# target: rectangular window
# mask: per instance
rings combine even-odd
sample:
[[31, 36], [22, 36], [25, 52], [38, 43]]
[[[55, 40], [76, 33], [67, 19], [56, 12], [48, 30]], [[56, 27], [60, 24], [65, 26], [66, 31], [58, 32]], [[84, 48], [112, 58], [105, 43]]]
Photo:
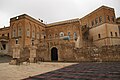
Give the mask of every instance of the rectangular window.
[[3, 33], [2, 36], [5, 36]]
[[98, 18], [95, 19], [95, 24], [98, 24]]
[[16, 39], [16, 44], [18, 44], [18, 39]]
[[13, 30], [13, 37], [16, 37], [16, 32], [17, 31]]
[[21, 28], [19, 28], [18, 35], [19, 36], [23, 35], [22, 34]]
[[98, 38], [101, 38], [101, 36], [102, 35], [98, 34]]
[[52, 37], [50, 33], [49, 38], [50, 40]]
[[112, 32], [110, 32], [111, 34], [111, 36], [113, 36]]
[[115, 18], [113, 16], [112, 18], [112, 22], [115, 22]]
[[33, 30], [32, 34], [32, 38], [35, 38], [35, 32]]
[[94, 25], [94, 21], [91, 22], [92, 26]]
[[44, 36], [44, 40], [46, 37], [47, 36]]
[[27, 37], [30, 37], [30, 31], [31, 30], [27, 29]]
[[3, 50], [6, 50], [6, 44], [2, 44], [3, 48]]
[[102, 16], [99, 17], [99, 21], [101, 24], [102, 20]]
[[33, 47], [34, 45], [34, 40], [32, 38], [31, 43]]
[[115, 32], [115, 36], [117, 37], [117, 32]]
[[57, 36], [59, 35], [55, 34], [55, 38], [59, 37]]
[[9, 34], [8, 32], [8, 36], [9, 38]]
[[109, 22], [110, 20], [110, 18], [108, 14], [107, 18]]
[[70, 36], [70, 32], [68, 32], [68, 36]]

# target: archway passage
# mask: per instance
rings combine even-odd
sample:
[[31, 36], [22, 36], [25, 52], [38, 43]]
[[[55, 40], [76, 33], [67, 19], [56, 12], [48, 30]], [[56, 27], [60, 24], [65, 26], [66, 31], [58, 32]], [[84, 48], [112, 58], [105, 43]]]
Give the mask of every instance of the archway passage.
[[55, 47], [54, 46], [51, 50], [51, 61], [58, 61], [58, 49]]

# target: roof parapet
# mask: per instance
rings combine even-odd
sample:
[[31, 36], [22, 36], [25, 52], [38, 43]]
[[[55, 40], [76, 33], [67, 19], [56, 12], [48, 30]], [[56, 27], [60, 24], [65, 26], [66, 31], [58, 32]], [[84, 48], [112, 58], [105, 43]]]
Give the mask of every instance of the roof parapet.
[[72, 23], [75, 22], [79, 22], [79, 18], [74, 19], [68, 20], [58, 22], [47, 24], [46, 23], [47, 27], [49, 27], [59, 25]]
[[25, 18], [33, 21], [38, 23], [39, 24], [43, 26], [45, 26], [45, 24], [41, 22], [40, 21], [35, 19], [36, 18], [33, 18], [30, 16], [26, 14], [23, 14], [12, 18], [10, 18], [10, 22], [11, 22], [21, 19], [25, 19]]

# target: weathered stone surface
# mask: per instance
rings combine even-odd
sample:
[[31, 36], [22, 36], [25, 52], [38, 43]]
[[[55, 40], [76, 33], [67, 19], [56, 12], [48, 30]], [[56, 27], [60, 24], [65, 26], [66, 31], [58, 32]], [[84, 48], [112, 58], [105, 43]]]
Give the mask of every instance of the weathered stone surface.
[[[44, 60], [45, 61], [119, 61], [120, 59], [120, 35], [119, 37], [120, 29], [119, 18], [117, 19], [115, 17], [115, 13], [114, 9], [109, 7], [103, 6], [102, 6], [91, 13], [80, 19], [79, 18], [58, 22], [49, 24], [45, 24], [33, 18], [26, 14], [21, 15], [10, 19], [10, 25], [8, 28], [4, 28], [0, 29], [0, 50], [3, 51], [2, 49], [7, 45], [5, 54], [6, 53], [13, 56], [13, 58], [21, 59], [22, 61], [28, 59], [29, 57], [30, 61], [30, 62], [34, 62], [34, 58], [35, 59], [39, 60], [39, 58]], [[116, 21], [116, 19], [117, 20], [117, 24]]]

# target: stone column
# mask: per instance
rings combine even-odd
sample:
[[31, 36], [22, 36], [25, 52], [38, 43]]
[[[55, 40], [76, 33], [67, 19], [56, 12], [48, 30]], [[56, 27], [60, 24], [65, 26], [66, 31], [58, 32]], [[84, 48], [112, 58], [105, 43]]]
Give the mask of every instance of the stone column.
[[36, 56], [36, 51], [37, 47], [36, 46], [32, 46], [28, 49], [30, 49], [30, 58], [29, 59], [31, 63], [35, 62], [34, 59]]

